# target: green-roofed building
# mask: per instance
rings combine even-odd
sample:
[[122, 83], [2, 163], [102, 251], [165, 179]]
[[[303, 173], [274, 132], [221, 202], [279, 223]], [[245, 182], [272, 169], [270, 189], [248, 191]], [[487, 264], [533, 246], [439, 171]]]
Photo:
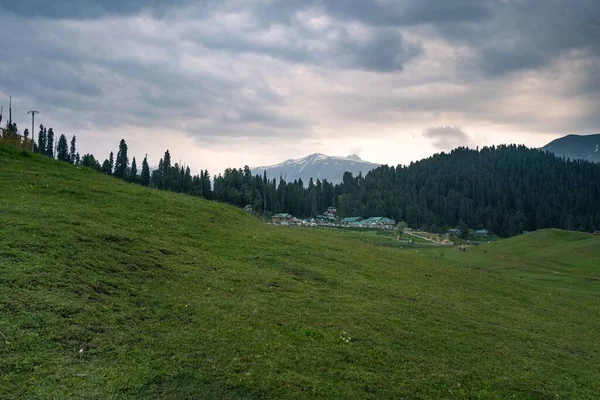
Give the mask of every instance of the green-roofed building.
[[370, 217], [361, 222], [360, 226], [364, 227], [373, 228], [388, 229], [392, 229], [396, 226], [396, 221], [385, 217]]
[[361, 217], [346, 217], [341, 220], [341, 224], [345, 226], [350, 226], [354, 224], [359, 223], [363, 221], [363, 218]]

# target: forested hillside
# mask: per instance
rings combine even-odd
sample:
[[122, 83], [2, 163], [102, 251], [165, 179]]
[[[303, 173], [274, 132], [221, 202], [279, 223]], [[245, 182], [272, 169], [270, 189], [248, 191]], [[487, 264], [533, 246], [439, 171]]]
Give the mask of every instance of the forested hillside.
[[[340, 216], [383, 216], [407, 222], [410, 227], [439, 231], [448, 227], [473, 228], [485, 228], [501, 236], [510, 236], [527, 231], [551, 227], [574, 230], [591, 231], [600, 229], [600, 165], [581, 161], [567, 161], [548, 153], [522, 146], [509, 145], [472, 150], [460, 147], [448, 154], [438, 154], [405, 167], [380, 166], [363, 177], [345, 173], [342, 184], [334, 185], [326, 181], [309, 182], [306, 188], [301, 180], [290, 182], [268, 180], [264, 177], [252, 176], [249, 169], [241, 170], [231, 169], [215, 179], [214, 193], [215, 199], [240, 206], [251, 203], [256, 211], [287, 212], [300, 217], [314, 216], [331, 205], [337, 206]], [[263, 202], [263, 193], [267, 194], [266, 208]]]
[[372, 171], [364, 178], [346, 176], [340, 190], [339, 206], [343, 215], [387, 215], [398, 220], [404, 220], [412, 227], [426, 226], [433, 231], [442, 226], [483, 227], [502, 236], [510, 236], [526, 231], [549, 227], [587, 231], [600, 230], [600, 165], [581, 161], [566, 161], [547, 153], [520, 146], [487, 147], [479, 151], [460, 148], [448, 154], [439, 154], [406, 167], [381, 167]]

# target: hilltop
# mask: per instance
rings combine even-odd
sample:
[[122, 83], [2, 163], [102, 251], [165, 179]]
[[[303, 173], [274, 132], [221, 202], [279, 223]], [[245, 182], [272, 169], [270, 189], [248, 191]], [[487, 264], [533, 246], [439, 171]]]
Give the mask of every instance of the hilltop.
[[600, 162], [600, 134], [596, 134], [592, 135], [568, 135], [557, 139], [549, 143], [540, 149], [551, 152], [558, 156], [574, 160], [586, 160], [592, 162]]
[[[597, 247], [598, 237], [561, 232], [541, 241], [532, 257], [517, 247], [527, 235], [515, 237], [498, 252], [511, 257], [509, 268], [544, 272], [534, 262], [546, 251], [561, 268], [582, 271], [589, 283], [582, 291], [577, 281], [545, 283], [544, 279], [527, 280], [488, 266], [484, 246], [469, 251], [409, 249], [369, 243], [358, 232], [272, 227], [232, 206], [130, 184], [94, 171], [0, 146], [0, 398], [231, 398], [580, 398], [596, 398], [600, 387], [598, 342], [600, 337], [599, 287], [591, 277], [600, 275], [597, 265], [569, 255], [584, 251], [579, 242], [596, 240], [586, 251]], [[472, 262], [458, 257], [483, 256]], [[561, 252], [549, 252], [561, 244]], [[547, 270], [546, 277], [559, 276]]]
[[306, 186], [312, 176], [314, 182], [318, 179], [323, 180], [333, 183], [340, 183], [345, 172], [350, 172], [354, 175], [361, 173], [364, 175], [371, 170], [381, 165], [362, 160], [359, 156], [353, 154], [347, 157], [329, 156], [320, 153], [316, 153], [305, 157], [297, 159], [291, 159], [276, 165], [256, 167], [251, 168], [252, 174], [262, 176], [265, 170], [269, 179], [278, 179], [283, 176], [289, 183], [300, 178]]

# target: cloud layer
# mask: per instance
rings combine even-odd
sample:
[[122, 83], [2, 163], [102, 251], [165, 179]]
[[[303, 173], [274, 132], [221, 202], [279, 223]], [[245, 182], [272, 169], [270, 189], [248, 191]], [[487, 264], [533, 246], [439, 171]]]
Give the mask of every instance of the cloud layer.
[[458, 127], [446, 126], [429, 128], [424, 131], [423, 136], [428, 139], [432, 140], [434, 146], [438, 149], [444, 151], [448, 151], [458, 147], [468, 147], [472, 145], [472, 141], [470, 137]]
[[[0, 24], [3, 28], [0, 98], [13, 94], [16, 109], [38, 108], [45, 123], [82, 136], [81, 144], [106, 152], [115, 137], [131, 138], [143, 147], [140, 152], [155, 152], [169, 145], [169, 140], [186, 141], [186, 148], [209, 149], [214, 154], [202, 153], [198, 166], [238, 163], [243, 152], [252, 152], [249, 163], [264, 164], [274, 160], [275, 152], [284, 158], [304, 155], [297, 153], [310, 149], [332, 153], [326, 149], [333, 144], [341, 155], [358, 146], [374, 156], [380, 143], [398, 143], [397, 159], [373, 159], [380, 162], [407, 162], [418, 153], [405, 146], [429, 146], [430, 151], [457, 145], [468, 138], [456, 125], [485, 142], [497, 142], [510, 137], [536, 138], [569, 133], [592, 133], [600, 130], [600, 7], [595, 0], [550, 0], [542, 7], [534, 0], [474, 0], [432, 1], [351, 0], [330, 2], [325, 0], [127, 1], [57, 1], [50, 3], [31, 0], [0, 1]], [[19, 126], [27, 125], [26, 117], [20, 116]], [[231, 160], [218, 156], [229, 152]]]

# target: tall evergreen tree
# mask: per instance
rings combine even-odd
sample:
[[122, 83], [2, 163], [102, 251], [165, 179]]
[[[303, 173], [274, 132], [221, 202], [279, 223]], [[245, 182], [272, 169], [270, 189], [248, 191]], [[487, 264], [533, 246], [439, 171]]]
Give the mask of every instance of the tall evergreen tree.
[[170, 190], [171, 186], [170, 178], [171, 176], [171, 158], [169, 150], [166, 150], [165, 154], [164, 155], [163, 162], [161, 170], [162, 176], [162, 188], [166, 190]]
[[112, 150], [109, 155], [109, 160], [108, 158], [109, 163], [108, 167], [108, 174], [111, 176], [114, 170], [114, 156]]
[[131, 166], [129, 178], [129, 181], [133, 183], [137, 183], [138, 179], [137, 172], [137, 165], [135, 157], [134, 156]]
[[54, 133], [52, 128], [49, 128], [47, 132], [46, 155], [50, 157], [54, 158]]
[[267, 197], [268, 181], [266, 171], [267, 170], [263, 171], [263, 215], [266, 215], [267, 207]]
[[208, 170], [204, 170], [204, 177], [202, 181], [202, 194], [204, 198], [211, 200], [214, 198], [211, 186], [211, 179]]
[[70, 145], [69, 157], [70, 159], [71, 164], [75, 164], [77, 160], [76, 143], [76, 137], [77, 136], [73, 135]]
[[30, 134], [28, 129], [26, 128], [23, 133], [24, 138], [27, 139], [29, 138]]
[[150, 181], [150, 175], [149, 166], [147, 160], [147, 155], [146, 155], [143, 160], [142, 165], [142, 169], [140, 179], [140, 183], [145, 186], [148, 186]]
[[123, 179], [127, 179], [126, 174], [129, 163], [128, 154], [128, 150], [127, 145], [124, 139], [121, 139], [119, 146], [119, 151], [118, 151], [114, 168], [114, 176]]
[[40, 123], [39, 130], [40, 128], [38, 135], [38, 146], [37, 146], [39, 154], [46, 154], [47, 146], [46, 128], [41, 124]]
[[66, 137], [64, 134], [61, 134], [58, 141], [57, 150], [57, 159], [66, 162], [70, 162], [70, 158], [68, 149], [68, 145]]

